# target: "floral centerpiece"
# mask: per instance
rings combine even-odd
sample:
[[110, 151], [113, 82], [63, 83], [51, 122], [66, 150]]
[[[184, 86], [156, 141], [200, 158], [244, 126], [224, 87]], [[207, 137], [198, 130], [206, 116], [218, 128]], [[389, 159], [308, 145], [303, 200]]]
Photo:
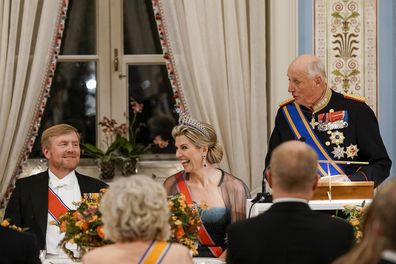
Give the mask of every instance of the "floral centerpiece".
[[171, 214], [170, 219], [170, 223], [172, 232], [171, 237], [169, 241], [178, 243], [182, 244], [186, 246], [192, 251], [193, 255], [198, 255], [198, 233], [199, 229], [202, 224], [199, 214], [198, 210], [195, 206], [187, 204], [185, 198], [184, 194], [177, 194], [168, 198], [168, 205]]
[[[58, 218], [58, 222], [52, 223], [59, 226], [61, 232], [65, 233], [64, 238], [60, 241], [60, 245], [65, 252], [72, 260], [77, 261], [81, 259], [82, 255], [91, 248], [99, 247], [113, 242], [104, 239], [103, 223], [101, 217], [101, 213], [98, 209], [101, 196], [105, 191], [104, 189], [99, 193], [95, 193], [85, 194], [81, 202], [78, 202], [78, 208], [75, 210], [71, 210], [62, 215]], [[76, 244], [80, 250], [80, 256], [78, 257], [74, 256], [73, 252], [65, 247], [67, 243]]]
[[353, 227], [356, 240], [358, 242], [360, 241], [363, 235], [362, 228], [362, 217], [364, 213], [368, 207], [369, 206], [365, 205], [365, 201], [363, 201], [362, 205], [358, 206], [354, 205], [345, 205], [343, 210], [344, 216], [345, 214], [346, 219]]

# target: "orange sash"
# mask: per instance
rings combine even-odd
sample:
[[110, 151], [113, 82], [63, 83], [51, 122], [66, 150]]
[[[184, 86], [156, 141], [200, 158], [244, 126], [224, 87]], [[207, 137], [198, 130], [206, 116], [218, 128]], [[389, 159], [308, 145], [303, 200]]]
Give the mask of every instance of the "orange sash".
[[58, 195], [54, 193], [54, 192], [49, 186], [48, 188], [48, 211], [51, 216], [59, 223], [58, 218], [65, 213], [70, 210], [64, 203]]
[[139, 264], [157, 264], [161, 263], [166, 255], [170, 248], [171, 244], [164, 241], [157, 241], [153, 240], [142, 256], [138, 263]]
[[[202, 225], [198, 232], [199, 238], [199, 240], [202, 245], [209, 245], [208, 247], [214, 256], [219, 257], [222, 253], [223, 252], [221, 247], [219, 246], [215, 246], [215, 244], [210, 235], [203, 224]], [[193, 203], [190, 192], [183, 176], [183, 172], [179, 172], [175, 177], [176, 177], [177, 185], [179, 192], [183, 194], [185, 196], [186, 200], [186, 201], [189, 205], [193, 204]]]

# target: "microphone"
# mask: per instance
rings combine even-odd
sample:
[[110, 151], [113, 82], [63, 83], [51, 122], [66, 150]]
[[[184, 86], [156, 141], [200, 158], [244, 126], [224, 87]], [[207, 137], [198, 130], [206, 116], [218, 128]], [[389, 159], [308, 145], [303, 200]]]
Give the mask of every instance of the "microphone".
[[251, 204], [248, 215], [248, 218], [250, 218], [251, 212], [252, 209], [255, 204], [259, 202], [262, 203], [272, 203], [272, 196], [270, 193], [266, 192], [266, 180], [265, 173], [268, 167], [265, 169], [263, 173], [262, 186], [262, 191], [261, 193], [257, 193], [256, 197], [251, 200]]
[[[261, 202], [266, 203], [272, 203], [272, 195], [268, 192], [266, 190], [266, 181], [265, 172], [264, 172], [262, 183], [262, 193], [263, 201]], [[269, 169], [269, 168], [270, 167], [266, 168]]]
[[298, 140], [302, 142], [306, 142], [306, 138], [304, 137], [300, 137]]
[[256, 197], [251, 200], [251, 204], [252, 202], [253, 204], [258, 202], [265, 203], [271, 203], [272, 201], [272, 195], [268, 192], [266, 190], [266, 180], [265, 173], [268, 168], [263, 172], [262, 185], [262, 192], [257, 193]]

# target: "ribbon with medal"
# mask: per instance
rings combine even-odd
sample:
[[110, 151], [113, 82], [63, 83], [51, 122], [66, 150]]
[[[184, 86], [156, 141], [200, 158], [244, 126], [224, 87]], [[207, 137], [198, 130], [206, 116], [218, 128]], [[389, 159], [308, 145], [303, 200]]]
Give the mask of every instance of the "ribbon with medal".
[[305, 138], [305, 142], [311, 146], [316, 152], [320, 160], [327, 160], [329, 164], [323, 164], [319, 163], [318, 169], [318, 173], [321, 177], [339, 174], [345, 174], [342, 168], [337, 164], [336, 164], [318, 138], [313, 129], [306, 118], [302, 112], [300, 107], [297, 103], [293, 102], [282, 107], [282, 111], [289, 126], [294, 134], [296, 139]]
[[341, 110], [343, 111], [340, 111], [324, 113], [319, 114], [318, 117], [317, 129], [320, 131], [327, 131], [329, 130], [340, 129], [348, 127], [348, 112], [345, 110]]

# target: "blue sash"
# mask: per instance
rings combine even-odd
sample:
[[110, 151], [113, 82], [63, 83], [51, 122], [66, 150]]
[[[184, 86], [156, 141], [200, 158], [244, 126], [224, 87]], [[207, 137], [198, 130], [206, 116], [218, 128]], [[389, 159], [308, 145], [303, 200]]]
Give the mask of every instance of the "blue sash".
[[337, 165], [327, 152], [323, 146], [302, 112], [300, 106], [294, 102], [286, 105], [281, 108], [287, 121], [296, 139], [305, 138], [306, 140], [305, 142], [313, 148], [316, 152], [318, 156], [319, 160], [327, 160], [329, 163], [319, 163], [318, 172], [321, 176], [321, 177], [341, 174], [345, 175], [345, 174], [341, 167]]

